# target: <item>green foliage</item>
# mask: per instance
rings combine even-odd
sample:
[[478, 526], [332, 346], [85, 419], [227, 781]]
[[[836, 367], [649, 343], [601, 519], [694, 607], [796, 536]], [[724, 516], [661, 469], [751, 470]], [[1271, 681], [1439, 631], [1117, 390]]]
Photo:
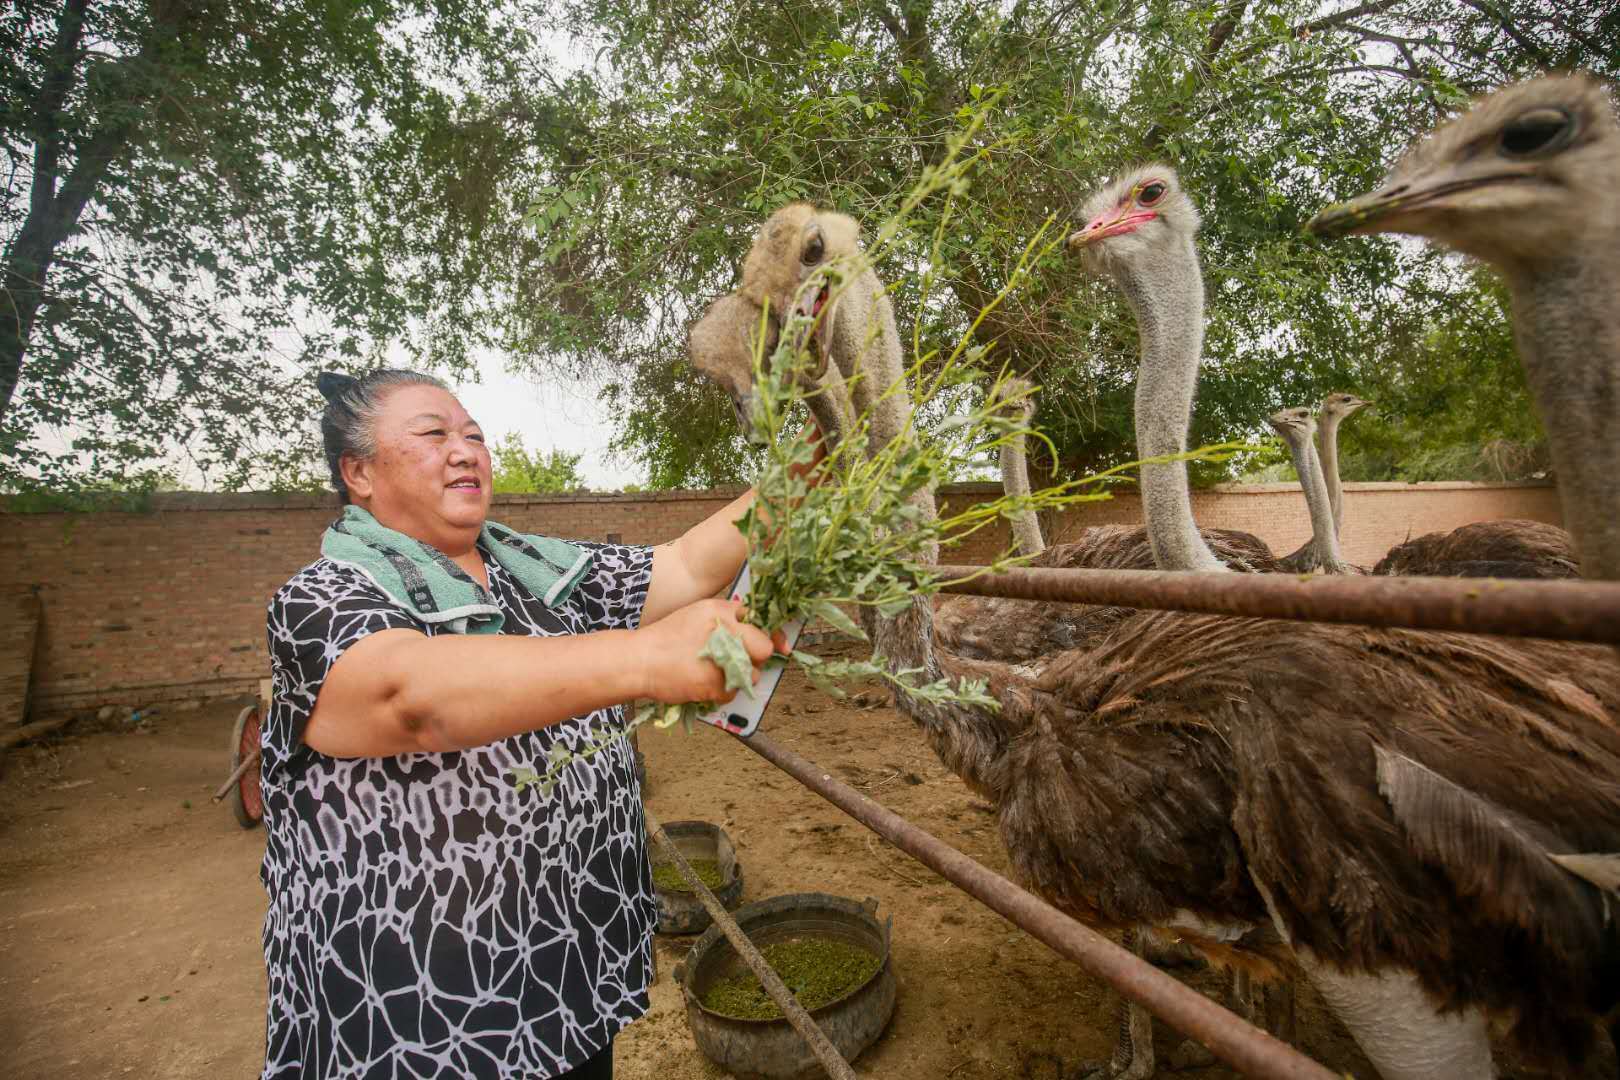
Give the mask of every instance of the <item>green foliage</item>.
[[482, 87], [509, 85], [537, 48], [507, 9], [459, 0], [375, 0], [362, 4], [304, 0], [13, 0], [0, 15], [0, 142], [9, 165], [0, 210], [0, 490], [69, 490], [93, 481], [124, 485], [179, 459], [219, 485], [301, 486], [317, 479], [313, 369], [374, 367], [390, 346], [417, 365], [463, 370], [473, 347], [497, 342], [499, 321], [481, 270], [485, 246], [509, 239], [489, 223], [521, 215], [491, 202], [500, 192], [483, 181], [528, 141], [488, 115]]
[[[991, 381], [978, 366], [987, 349], [972, 343], [971, 328], [948, 350], [927, 349], [920, 322], [913, 327], [914, 357], [900, 381], [881, 389], [880, 400], [853, 422], [808, 478], [816, 452], [805, 428], [792, 429], [813, 390], [810, 355], [794, 345], [808, 342], [814, 317], [795, 314], [786, 320], [773, 355], [764, 355], [765, 334], [755, 335], [751, 427], [765, 447], [753, 503], [736, 525], [748, 539], [750, 581], [745, 620], [767, 630], [819, 617], [849, 636], [866, 642], [867, 633], [841, 609], [846, 605], [892, 617], [945, 585], [935, 568], [937, 550], [1018, 511], [1042, 512], [1109, 497], [1105, 485], [1136, 462], [1019, 497], [1003, 495], [944, 517], [930, 516], [918, 497], [937, 489], [963, 457], [1022, 438], [1035, 438], [1012, 408], [1020, 396], [1003, 391], [1007, 373]], [[894, 216], [880, 227], [858, 265], [823, 266], [801, 286], [809, 295], [828, 285], [834, 297], [899, 237], [931, 197], [943, 195], [942, 226], [951, 220], [949, 204], [966, 190], [964, 177], [979, 157], [969, 151], [985, 113], [974, 110], [939, 164], [927, 167]], [[789, 657], [819, 689], [843, 697], [842, 683], [875, 679], [916, 700], [998, 710], [1001, 705], [980, 679], [920, 681], [922, 669], [894, 669], [876, 652], [864, 660], [828, 660], [797, 650]], [[554, 750], [545, 775], [515, 769], [514, 781], [521, 790], [533, 785], [548, 795], [571, 760], [591, 756], [644, 723], [691, 725], [712, 702], [641, 705], [625, 727], [596, 733], [582, 753]], [[701, 654], [725, 671], [727, 690], [751, 692], [751, 663], [739, 641], [717, 625]], [[986, 316], [1028, 280], [1027, 268], [1046, 250], [1038, 229], [1009, 273], [1007, 286], [987, 305]], [[1232, 443], [1149, 460], [1217, 461], [1253, 448]], [[888, 432], [877, 412], [895, 397], [905, 396], [906, 428]], [[1026, 561], [1009, 548], [978, 574], [994, 572]], [[915, 423], [929, 409], [944, 417], [928, 432]], [[917, 285], [925, 294], [932, 285], [926, 278]]]
[[[602, 379], [620, 426], [616, 445], [643, 464], [653, 488], [738, 480], [757, 471], [722, 399], [683, 362], [685, 330], [708, 299], [732, 286], [741, 255], [764, 214], [790, 198], [815, 198], [871, 222], [886, 221], [965, 115], [991, 101], [976, 185], [955, 199], [955, 226], [935, 245], [940, 206], [922, 207], [879, 260], [904, 323], [919, 320], [931, 341], [971, 334], [993, 368], [1005, 364], [1043, 383], [1041, 423], [1066, 474], [1084, 474], [1128, 459], [1136, 338], [1129, 312], [1106, 284], [1082, 279], [1059, 253], [1040, 256], [1018, 297], [984, 317], [1035, 230], [1120, 166], [1154, 156], [1174, 161], [1204, 212], [1203, 251], [1210, 296], [1208, 354], [1191, 441], [1198, 445], [1260, 432], [1262, 415], [1342, 387], [1379, 397], [1390, 380], [1410, 391], [1411, 424], [1377, 444], [1372, 423], [1346, 427], [1369, 474], [1464, 439], [1526, 438], [1469, 418], [1524, 417], [1508, 353], [1466, 354], [1429, 334], [1485, 296], [1478, 279], [1426, 248], [1383, 240], [1321, 245], [1298, 228], [1324, 202], [1369, 188], [1401, 147], [1470, 94], [1547, 68], [1586, 67], [1612, 79], [1620, 65], [1620, 24], [1610, 3], [1459, 0], [1091, 3], [886, 0], [696, 3], [691, 0], [379, 0], [359, 5], [306, 0], [13, 0], [0, 15], [0, 132], [9, 166], [1, 209], [0, 391], [19, 367], [17, 392], [0, 392], [0, 488], [71, 487], [93, 476], [118, 484], [180, 459], [219, 485], [305, 486], [317, 480], [310, 371], [397, 362], [462, 372], [481, 347], [544, 377]], [[1467, 401], [1417, 392], [1423, 373], [1449, 365], [1479, 388]], [[545, 46], [566, 36], [581, 68], [557, 63]], [[924, 302], [925, 270], [941, 288]]]
[[537, 451], [532, 453], [525, 448], [520, 434], [514, 433], [492, 448], [493, 468], [493, 491], [498, 494], [565, 493], [583, 490], [586, 484], [577, 467], [583, 455], [566, 453], [556, 449], [543, 453]]
[[[1479, 296], [1477, 281], [1431, 249], [1385, 240], [1326, 245], [1300, 234], [1300, 224], [1332, 198], [1368, 189], [1410, 139], [1474, 93], [1551, 66], [1587, 66], [1612, 76], [1620, 65], [1620, 25], [1609, 6], [1524, 0], [1488, 5], [1459, 0], [1346, 3], [1064, 3], [1047, 0], [998, 5], [952, 0], [700, 4], [682, 0], [565, 0], [560, 24], [599, 51], [600, 66], [524, 99], [556, 121], [556, 153], [537, 157], [534, 229], [555, 256], [531, 276], [536, 301], [513, 319], [511, 345], [538, 368], [568, 359], [620, 370], [607, 395], [623, 419], [617, 446], [645, 464], [655, 484], [690, 486], [748, 475], [720, 393], [696, 383], [682, 359], [685, 331], [709, 298], [732, 287], [741, 255], [765, 214], [791, 198], [816, 199], [872, 223], [888, 219], [922, 168], [939, 160], [964, 111], [995, 100], [980, 138], [986, 154], [941, 246], [932, 243], [940, 207], [924, 208], [878, 261], [904, 323], [920, 317], [933, 340], [952, 339], [980, 318], [1038, 226], [1054, 213], [1062, 220], [1102, 178], [1147, 157], [1173, 161], [1206, 217], [1202, 240], [1209, 298], [1207, 359], [1192, 434], [1193, 445], [1265, 433], [1264, 415], [1342, 388], [1373, 394], [1386, 374], [1433, 368], [1438, 358], [1408, 345], [1448, 311]], [[1032, 283], [972, 331], [995, 368], [1005, 363], [1043, 383], [1040, 427], [1055, 443], [1062, 475], [1081, 475], [1134, 457], [1130, 407], [1138, 342], [1131, 314], [1108, 284], [1084, 279], [1057, 253], [1032, 266]], [[1491, 353], [1485, 393], [1511, 376], [1512, 357]], [[1487, 414], [1506, 414], [1524, 405], [1510, 395], [1491, 399]], [[926, 305], [918, 284], [927, 270], [943, 287]], [[1193, 468], [1195, 484], [1231, 477], [1223, 468]]]

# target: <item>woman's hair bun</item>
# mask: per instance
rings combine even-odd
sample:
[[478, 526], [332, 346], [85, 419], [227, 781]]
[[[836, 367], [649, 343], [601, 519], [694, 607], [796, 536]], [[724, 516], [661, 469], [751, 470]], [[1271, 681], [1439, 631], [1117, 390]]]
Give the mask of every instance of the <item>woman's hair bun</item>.
[[325, 371], [318, 374], [316, 381], [318, 390], [327, 401], [335, 404], [339, 402], [342, 397], [359, 384], [359, 380], [341, 373]]

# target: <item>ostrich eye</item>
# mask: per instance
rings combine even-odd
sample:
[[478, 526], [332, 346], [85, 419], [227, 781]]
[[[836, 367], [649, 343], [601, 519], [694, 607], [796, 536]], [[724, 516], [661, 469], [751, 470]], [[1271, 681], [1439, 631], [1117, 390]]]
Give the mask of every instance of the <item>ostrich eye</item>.
[[820, 262], [824, 255], [825, 245], [822, 237], [818, 231], [813, 231], [807, 239], [804, 246], [802, 256], [802, 262], [808, 266]]
[[1501, 133], [1501, 147], [1504, 153], [1513, 157], [1527, 157], [1560, 148], [1569, 140], [1574, 130], [1574, 119], [1564, 110], [1550, 107], [1530, 110], [1504, 126]]
[[1142, 188], [1139, 197], [1140, 203], [1145, 206], [1151, 206], [1159, 202], [1166, 193], [1166, 185], [1158, 181], [1153, 181]]

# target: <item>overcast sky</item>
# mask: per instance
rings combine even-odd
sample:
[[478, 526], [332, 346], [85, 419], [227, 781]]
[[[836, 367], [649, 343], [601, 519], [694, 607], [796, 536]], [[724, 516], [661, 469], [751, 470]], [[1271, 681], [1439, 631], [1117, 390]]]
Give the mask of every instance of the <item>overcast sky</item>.
[[481, 382], [455, 385], [457, 396], [483, 429], [491, 446], [515, 431], [530, 451], [561, 450], [582, 456], [578, 468], [592, 490], [616, 490], [628, 483], [644, 481], [641, 469], [631, 463], [609, 461], [608, 445], [613, 431], [593, 385], [545, 383], [506, 374], [499, 358], [486, 357], [480, 365]]

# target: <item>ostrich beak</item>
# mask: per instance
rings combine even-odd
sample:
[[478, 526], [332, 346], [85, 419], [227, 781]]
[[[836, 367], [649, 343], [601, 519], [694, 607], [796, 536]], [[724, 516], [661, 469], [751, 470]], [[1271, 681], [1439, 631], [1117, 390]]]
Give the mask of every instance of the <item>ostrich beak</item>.
[[730, 394], [740, 432], [749, 445], [764, 445], [756, 432], [752, 420], [754, 394], [751, 388]]
[[1082, 229], [1071, 234], [1066, 240], [1066, 248], [1071, 251], [1080, 250], [1106, 238], [1133, 232], [1143, 224], [1156, 218], [1158, 213], [1151, 211], [1129, 212], [1130, 204], [1126, 203], [1093, 219]]
[[831, 283], [823, 278], [816, 289], [801, 288], [793, 305], [793, 314], [814, 320], [806, 325], [793, 345], [799, 351], [813, 351], [815, 362], [811, 371], [812, 377], [818, 379], [825, 373], [830, 353], [822, 340], [829, 332], [833, 312], [826, 310], [830, 295]]
[[1492, 185], [1525, 181], [1533, 178], [1535, 172], [1530, 167], [1508, 165], [1493, 159], [1485, 163], [1462, 163], [1438, 166], [1431, 171], [1388, 184], [1376, 191], [1327, 207], [1305, 224], [1306, 231], [1331, 238], [1354, 234], [1369, 234], [1385, 232], [1419, 232], [1421, 219], [1430, 214], [1450, 208], [1456, 197]]

